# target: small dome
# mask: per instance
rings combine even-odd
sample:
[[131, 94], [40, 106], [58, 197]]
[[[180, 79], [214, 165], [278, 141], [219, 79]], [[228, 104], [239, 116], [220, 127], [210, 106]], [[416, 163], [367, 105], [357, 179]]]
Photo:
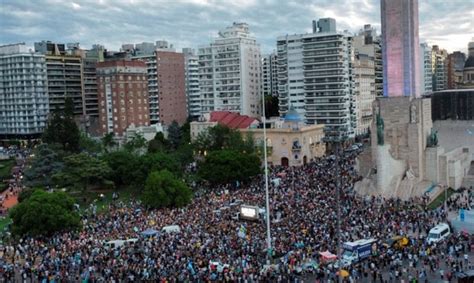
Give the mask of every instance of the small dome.
[[467, 68], [474, 67], [474, 58], [473, 56], [469, 56], [465, 63], [464, 68]]
[[284, 118], [284, 121], [287, 122], [301, 122], [302, 119], [301, 118], [300, 114], [292, 107], [290, 107], [289, 111], [287, 113]]

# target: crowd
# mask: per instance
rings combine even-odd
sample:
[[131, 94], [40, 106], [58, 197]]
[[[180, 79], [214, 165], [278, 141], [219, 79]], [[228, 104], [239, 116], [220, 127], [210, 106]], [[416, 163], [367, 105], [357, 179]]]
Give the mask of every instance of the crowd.
[[16, 198], [22, 188], [23, 171], [25, 167], [25, 161], [27, 157], [31, 152], [29, 149], [14, 147], [10, 147], [2, 149], [0, 155], [5, 158], [14, 159], [15, 161], [15, 165], [12, 169], [11, 179], [5, 180], [0, 180], [0, 182], [4, 182], [7, 186], [0, 194], [0, 217], [4, 216], [7, 212], [8, 208], [5, 204], [10, 198]]
[[[191, 204], [181, 209], [146, 210], [136, 200], [129, 203], [113, 202], [106, 213], [97, 214], [93, 208], [83, 216], [83, 229], [78, 232], [61, 233], [48, 238], [25, 238], [4, 246], [0, 266], [0, 278], [7, 282], [16, 280], [33, 278], [39, 282], [138, 282], [142, 281], [169, 282], [301, 282], [309, 278], [323, 282], [336, 282], [338, 269], [333, 263], [322, 261], [319, 252], [326, 251], [337, 253], [337, 198], [336, 187], [340, 188], [340, 213], [341, 242], [372, 238], [382, 241], [396, 235], [408, 235], [411, 244], [401, 251], [381, 248], [376, 256], [347, 268], [348, 275], [343, 279], [349, 282], [393, 282], [403, 280], [410, 282], [416, 278], [422, 282], [434, 274], [438, 277], [453, 277], [456, 271], [471, 269], [473, 260], [469, 258], [470, 238], [455, 233], [441, 244], [429, 246], [423, 241], [430, 228], [445, 220], [446, 215], [442, 208], [431, 211], [426, 209], [421, 199], [402, 200], [357, 196], [353, 190], [353, 183], [360, 178], [354, 168], [356, 155], [346, 153], [337, 166], [335, 158], [321, 158], [301, 167], [272, 167], [271, 180], [279, 178], [280, 182], [270, 182], [270, 198], [272, 242], [273, 250], [267, 252], [264, 217], [259, 221], [243, 221], [235, 217], [240, 203], [265, 207], [264, 179], [260, 176], [245, 184], [196, 189], [195, 196]], [[158, 230], [167, 225], [180, 225], [181, 231], [177, 233], [161, 232], [154, 236], [144, 237], [140, 233], [150, 227]], [[107, 241], [135, 239], [118, 248], [109, 247]], [[269, 256], [272, 264], [266, 264]]]

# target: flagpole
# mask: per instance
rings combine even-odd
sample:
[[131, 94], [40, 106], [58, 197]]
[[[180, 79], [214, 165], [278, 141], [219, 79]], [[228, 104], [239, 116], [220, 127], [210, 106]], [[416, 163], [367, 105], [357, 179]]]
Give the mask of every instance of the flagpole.
[[267, 264], [270, 264], [271, 252], [272, 246], [271, 242], [270, 219], [269, 197], [268, 176], [268, 170], [267, 147], [266, 125], [265, 102], [265, 97], [263, 91], [262, 94], [262, 107], [263, 113], [262, 117], [263, 123], [264, 148], [264, 153], [265, 187], [266, 209], [266, 215], [267, 245]]

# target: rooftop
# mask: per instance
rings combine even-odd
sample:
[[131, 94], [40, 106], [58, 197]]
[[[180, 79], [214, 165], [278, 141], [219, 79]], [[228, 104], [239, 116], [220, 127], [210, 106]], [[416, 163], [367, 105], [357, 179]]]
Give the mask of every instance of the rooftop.
[[226, 111], [215, 111], [210, 113], [210, 117], [209, 121], [212, 122], [217, 122], [218, 124], [226, 126], [233, 129], [241, 129], [248, 128], [253, 122], [258, 121], [256, 118], [250, 117], [246, 115], [241, 115], [237, 113]]

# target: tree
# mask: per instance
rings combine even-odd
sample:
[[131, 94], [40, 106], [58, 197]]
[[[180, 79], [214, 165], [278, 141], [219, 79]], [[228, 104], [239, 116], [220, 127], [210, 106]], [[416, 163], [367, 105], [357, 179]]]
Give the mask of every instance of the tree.
[[69, 196], [62, 192], [49, 193], [41, 190], [35, 190], [30, 197], [20, 203], [11, 210], [10, 215], [13, 221], [12, 226], [12, 234], [21, 236], [28, 235], [32, 236], [43, 235], [49, 236], [57, 232], [74, 230], [80, 228], [80, 215], [75, 211], [74, 200]]
[[54, 110], [52, 117], [49, 121], [42, 138], [43, 142], [50, 144], [60, 144], [64, 150], [71, 152], [78, 152], [79, 150], [80, 132], [74, 120], [73, 109], [73, 104], [72, 100], [70, 97], [66, 98], [65, 107], [63, 110]]
[[100, 160], [85, 153], [81, 153], [68, 156], [64, 158], [64, 167], [62, 171], [54, 175], [53, 176], [53, 180], [57, 185], [80, 188], [86, 190], [89, 185], [96, 184], [105, 184], [109, 186], [110, 182], [107, 178], [111, 173], [111, 169], [104, 160]]
[[267, 94], [264, 98], [265, 104], [265, 117], [267, 118], [279, 116], [279, 101], [278, 96], [268, 95]]
[[178, 123], [174, 120], [170, 125], [168, 128], [168, 139], [172, 150], [173, 149], [177, 149], [178, 147], [181, 143], [182, 138], [182, 134], [181, 129]]
[[255, 149], [254, 146], [253, 137], [249, 134], [245, 140], [244, 140], [241, 133], [235, 129], [231, 129], [225, 126], [217, 125], [204, 131], [199, 134], [194, 144], [195, 148], [200, 151], [209, 151], [227, 149], [235, 150], [240, 152], [253, 153]]
[[149, 208], [176, 207], [182, 207], [186, 205], [190, 202], [192, 195], [191, 191], [184, 182], [176, 178], [172, 173], [167, 170], [163, 170], [161, 171], [153, 171], [148, 177], [146, 181], [145, 188], [142, 194], [142, 201], [145, 206]]
[[254, 154], [243, 153], [233, 150], [221, 150], [210, 152], [206, 157], [204, 162], [201, 163], [199, 169], [199, 175], [204, 179], [215, 184], [227, 183], [237, 181], [245, 181], [261, 172], [260, 163], [261, 165], [260, 159]]
[[35, 155], [32, 160], [31, 165], [27, 167], [24, 174], [25, 176], [25, 184], [30, 187], [46, 187], [51, 186], [53, 182], [51, 177], [55, 174], [59, 173], [64, 167], [61, 156], [59, 151], [53, 147], [47, 144], [40, 144], [35, 151]]
[[147, 172], [141, 172], [141, 165], [140, 158], [135, 154], [131, 152], [124, 150], [120, 150], [118, 151], [114, 151], [103, 156], [103, 159], [108, 165], [111, 169], [109, 177], [114, 183], [117, 186], [128, 186], [134, 184], [138, 185], [143, 183]]
[[165, 169], [171, 172], [177, 176], [181, 176], [182, 172], [179, 162], [172, 155], [161, 152], [152, 154], [148, 154], [140, 157], [140, 171], [144, 173], [146, 172], [145, 178], [150, 172], [163, 170]]
[[162, 132], [158, 132], [155, 136], [154, 139], [149, 142], [148, 147], [148, 153], [164, 152], [169, 150], [170, 146], [169, 142], [164, 136]]
[[130, 152], [138, 153], [142, 153], [145, 149], [147, 145], [147, 141], [146, 140], [143, 136], [139, 134], [135, 134], [130, 140], [125, 143], [124, 148], [126, 150]]
[[112, 132], [113, 133], [108, 133], [103, 136], [101, 140], [104, 148], [105, 152], [108, 152], [110, 149], [115, 147], [116, 145], [117, 147], [117, 143], [114, 139], [114, 133]]
[[102, 148], [101, 143], [93, 139], [88, 136], [83, 132], [80, 133], [79, 146], [80, 150], [92, 154], [97, 154], [101, 152]]

